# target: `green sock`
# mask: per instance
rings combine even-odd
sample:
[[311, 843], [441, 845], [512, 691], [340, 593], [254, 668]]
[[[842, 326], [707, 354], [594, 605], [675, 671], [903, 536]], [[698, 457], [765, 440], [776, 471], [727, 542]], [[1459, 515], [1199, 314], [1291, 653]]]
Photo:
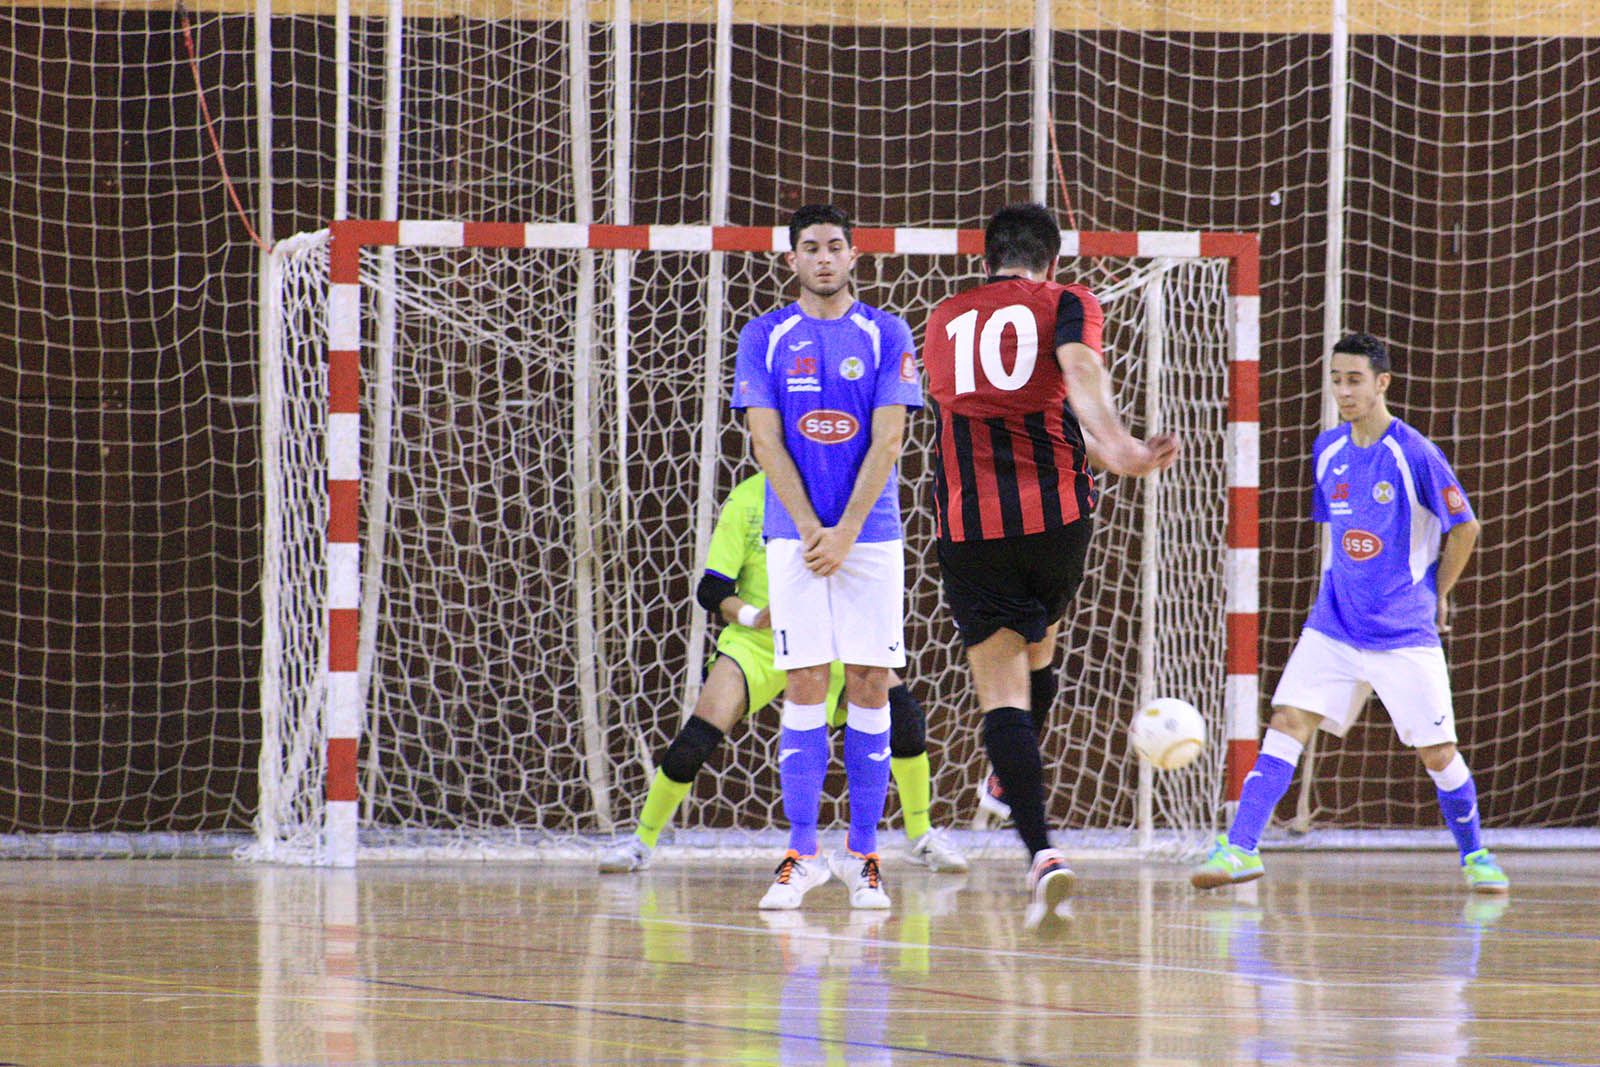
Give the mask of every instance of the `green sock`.
[[690, 789], [691, 783], [677, 783], [666, 776], [662, 770], [656, 769], [641, 812], [635, 834], [638, 839], [650, 848], [655, 848], [660, 833], [670, 821], [675, 811]]
[[931, 802], [930, 762], [927, 753], [923, 752], [916, 757], [891, 758], [891, 771], [896, 785], [905, 833], [909, 840], [916, 840], [931, 829], [929, 813]]

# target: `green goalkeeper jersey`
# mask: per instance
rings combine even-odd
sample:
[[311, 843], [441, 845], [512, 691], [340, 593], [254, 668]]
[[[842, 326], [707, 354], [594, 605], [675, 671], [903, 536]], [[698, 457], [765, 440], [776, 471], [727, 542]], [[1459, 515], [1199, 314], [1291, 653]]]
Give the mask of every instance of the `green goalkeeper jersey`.
[[767, 565], [762, 533], [764, 516], [766, 477], [759, 473], [738, 483], [723, 502], [711, 539], [705, 570], [735, 582], [738, 597], [759, 609], [769, 604]]

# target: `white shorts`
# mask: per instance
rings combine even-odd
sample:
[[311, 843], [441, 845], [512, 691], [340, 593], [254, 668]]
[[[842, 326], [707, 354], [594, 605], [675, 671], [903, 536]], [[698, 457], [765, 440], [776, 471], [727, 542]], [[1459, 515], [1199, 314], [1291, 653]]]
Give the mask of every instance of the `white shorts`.
[[1374, 690], [1381, 699], [1403, 744], [1415, 748], [1457, 742], [1450, 683], [1442, 647], [1416, 647], [1387, 650], [1361, 650], [1312, 629], [1303, 629], [1272, 698], [1273, 706], [1291, 706], [1323, 716], [1322, 729], [1343, 738]]
[[904, 646], [904, 594], [905, 569], [902, 540], [854, 544], [838, 571], [825, 578], [812, 573], [804, 564], [801, 541], [791, 539], [771, 539], [766, 546], [771, 618], [775, 650], [774, 667], [785, 670], [841, 661], [849, 665], [903, 668], [907, 661]]

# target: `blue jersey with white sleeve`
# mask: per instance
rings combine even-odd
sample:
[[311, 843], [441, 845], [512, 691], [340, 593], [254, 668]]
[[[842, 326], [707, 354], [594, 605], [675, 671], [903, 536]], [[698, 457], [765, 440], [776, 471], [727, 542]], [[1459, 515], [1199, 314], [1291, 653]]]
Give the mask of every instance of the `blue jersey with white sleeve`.
[[[825, 526], [835, 526], [842, 517], [870, 444], [873, 411], [879, 406], [902, 405], [913, 410], [922, 406], [920, 379], [911, 332], [903, 319], [857, 301], [838, 319], [817, 319], [805, 313], [797, 303], [754, 319], [741, 331], [732, 406], [740, 409], [757, 407], [777, 410], [783, 428], [785, 445], [799, 472], [818, 520]], [[889, 541], [902, 538], [897, 467], [887, 480], [856, 540], [863, 542]], [[768, 482], [763, 533], [766, 538], [799, 539], [797, 527]]]
[[1313, 519], [1330, 525], [1320, 591], [1305, 627], [1360, 649], [1378, 650], [1440, 645], [1436, 624], [1438, 563], [1443, 533], [1475, 516], [1456, 476], [1440, 449], [1407, 423], [1395, 418], [1379, 439], [1368, 447], [1354, 444], [1349, 423], [1319, 434], [1313, 450]]

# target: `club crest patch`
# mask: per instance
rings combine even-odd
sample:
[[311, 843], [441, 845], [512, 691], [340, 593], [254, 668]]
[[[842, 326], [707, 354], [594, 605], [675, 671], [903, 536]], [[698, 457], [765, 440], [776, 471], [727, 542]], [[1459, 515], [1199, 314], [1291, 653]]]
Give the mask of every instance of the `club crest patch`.
[[907, 352], [902, 355], [900, 378], [902, 382], [911, 383], [917, 381], [917, 369], [915, 357], [911, 352]]

